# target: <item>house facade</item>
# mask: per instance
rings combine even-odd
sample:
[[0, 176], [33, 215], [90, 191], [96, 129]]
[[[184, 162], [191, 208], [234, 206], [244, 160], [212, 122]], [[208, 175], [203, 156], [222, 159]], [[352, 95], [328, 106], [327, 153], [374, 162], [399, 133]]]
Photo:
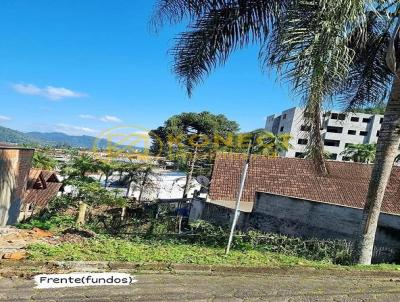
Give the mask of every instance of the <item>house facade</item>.
[[[379, 132], [383, 119], [383, 115], [378, 115], [359, 113], [345, 113], [333, 111], [331, 112], [326, 112], [321, 115], [321, 121], [322, 125], [321, 132], [325, 151], [329, 152], [332, 160], [340, 160], [347, 161], [350, 159], [345, 157], [341, 154], [345, 149], [348, 144], [374, 144], [378, 141]], [[303, 109], [296, 107], [285, 110], [281, 114], [268, 116], [266, 121], [265, 130], [276, 134], [289, 133], [292, 138], [290, 142], [293, 147], [281, 155], [290, 158], [297, 157], [302, 157], [306, 151], [306, 148], [309, 141], [309, 133], [310, 129], [305, 120], [305, 113]]]

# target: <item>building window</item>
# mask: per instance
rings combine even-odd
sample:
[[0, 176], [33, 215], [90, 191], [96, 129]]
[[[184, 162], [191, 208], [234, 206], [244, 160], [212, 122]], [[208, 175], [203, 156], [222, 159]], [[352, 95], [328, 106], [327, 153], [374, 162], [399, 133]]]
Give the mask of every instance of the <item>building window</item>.
[[296, 158], [304, 158], [305, 154], [301, 152], [296, 152], [295, 155]]
[[362, 122], [365, 123], [370, 123], [371, 121], [371, 119], [369, 118], [363, 118]]
[[280, 132], [283, 132], [284, 131], [284, 127], [283, 126], [280, 128]]
[[336, 153], [332, 153], [329, 155], [329, 159], [334, 160], [336, 160], [338, 155]]
[[339, 127], [329, 126], [327, 128], [327, 132], [334, 133], [342, 133], [343, 131], [343, 127]]
[[380, 124], [384, 123], [383, 122], [383, 118], [380, 118]]
[[287, 117], [287, 114], [283, 114], [282, 118], [284, 121]]
[[308, 139], [299, 139], [298, 142], [299, 145], [307, 145], [308, 143]]
[[377, 135], [378, 138], [380, 134], [380, 131], [378, 130], [376, 135]]
[[324, 145], [327, 146], [339, 147], [340, 145], [340, 141], [338, 140], [333, 140], [325, 139], [324, 141]]
[[345, 120], [346, 116], [345, 114], [332, 113], [331, 115], [331, 119], [338, 120]]
[[351, 121], [354, 122], [359, 122], [359, 117], [351, 117]]
[[368, 132], [366, 131], [360, 131], [360, 136], [367, 136], [368, 134]]
[[306, 125], [302, 125], [300, 128], [301, 131], [309, 132], [311, 130], [311, 126]]
[[342, 160], [345, 161], [349, 161], [352, 159], [349, 157], [344, 156], [343, 158], [342, 156]]
[[348, 134], [351, 135], [356, 135], [356, 130], [348, 130]]

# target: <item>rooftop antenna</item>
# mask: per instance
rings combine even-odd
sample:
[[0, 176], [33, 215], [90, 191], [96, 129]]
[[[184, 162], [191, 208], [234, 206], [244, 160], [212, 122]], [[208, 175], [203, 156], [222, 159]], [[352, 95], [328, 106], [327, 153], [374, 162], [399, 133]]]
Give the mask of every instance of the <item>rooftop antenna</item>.
[[251, 156], [256, 139], [256, 135], [255, 133], [248, 147], [247, 153], [247, 157], [242, 173], [241, 177], [239, 190], [235, 208], [235, 211], [233, 219], [231, 228], [228, 242], [225, 253], [226, 255], [229, 254], [233, 238], [234, 233], [236, 226], [239, 214], [240, 205], [241, 199], [243, 192], [246, 179], [250, 162]]

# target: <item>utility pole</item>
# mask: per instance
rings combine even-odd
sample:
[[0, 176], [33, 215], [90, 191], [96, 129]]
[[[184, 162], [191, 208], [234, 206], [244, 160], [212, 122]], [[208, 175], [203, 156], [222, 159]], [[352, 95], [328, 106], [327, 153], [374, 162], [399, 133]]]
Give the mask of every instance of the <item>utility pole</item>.
[[235, 209], [234, 215], [231, 228], [228, 242], [225, 253], [226, 255], [229, 253], [231, 246], [235, 229], [236, 227], [237, 221], [239, 214], [240, 204], [248, 171], [249, 166], [252, 152], [254, 144], [256, 139], [256, 135], [254, 135], [250, 144], [249, 145], [247, 152], [247, 157], [244, 168], [243, 169], [241, 177], [239, 190], [237, 199]]

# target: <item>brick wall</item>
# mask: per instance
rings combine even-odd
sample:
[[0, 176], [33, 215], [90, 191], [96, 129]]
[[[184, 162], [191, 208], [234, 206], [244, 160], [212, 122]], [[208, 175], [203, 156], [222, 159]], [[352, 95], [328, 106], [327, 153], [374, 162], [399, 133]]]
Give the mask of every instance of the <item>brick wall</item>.
[[0, 147], [0, 227], [2, 226], [16, 223], [19, 215], [22, 196], [25, 192], [28, 175], [31, 167], [34, 149], [21, 149], [9, 147]]

